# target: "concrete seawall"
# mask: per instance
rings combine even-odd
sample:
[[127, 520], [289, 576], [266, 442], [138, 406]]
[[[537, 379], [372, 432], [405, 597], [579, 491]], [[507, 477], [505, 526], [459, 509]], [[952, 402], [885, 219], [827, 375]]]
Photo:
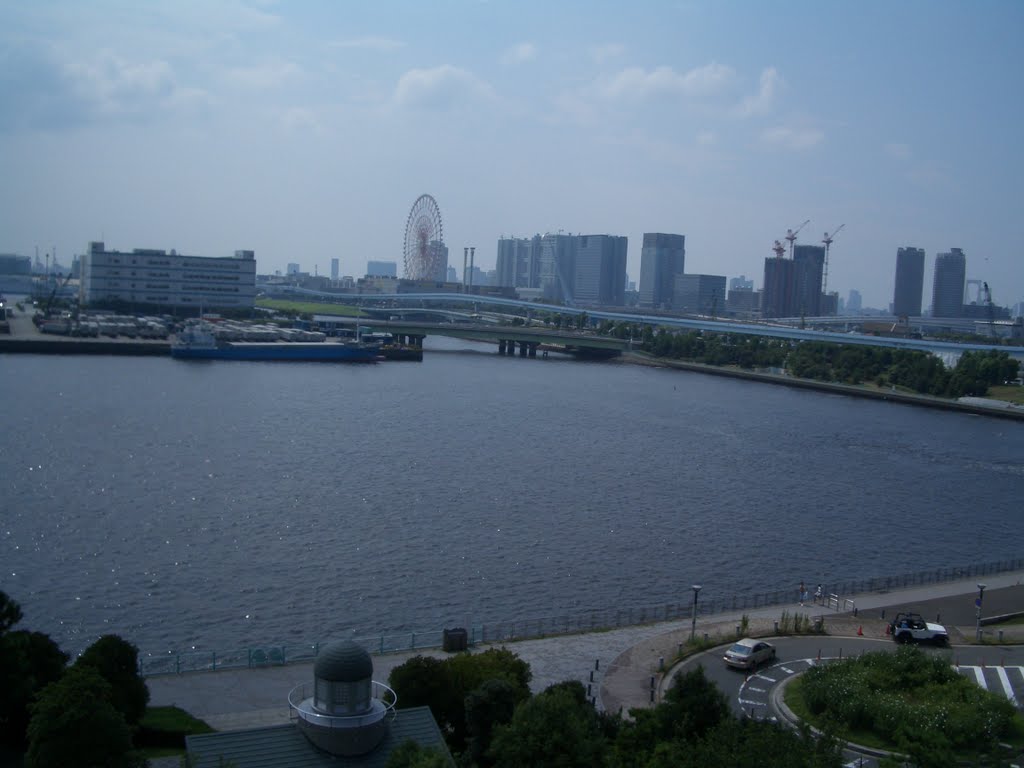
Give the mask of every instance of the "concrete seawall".
[[683, 370], [802, 389], [808, 389], [837, 394], [978, 415], [1005, 418], [1019, 421], [1024, 420], [1024, 408], [1009, 407], [1005, 408], [990, 407], [923, 395], [851, 385], [797, 378], [776, 374], [744, 370], [739, 368], [721, 367], [657, 357], [641, 352], [628, 352], [623, 357], [624, 362]]

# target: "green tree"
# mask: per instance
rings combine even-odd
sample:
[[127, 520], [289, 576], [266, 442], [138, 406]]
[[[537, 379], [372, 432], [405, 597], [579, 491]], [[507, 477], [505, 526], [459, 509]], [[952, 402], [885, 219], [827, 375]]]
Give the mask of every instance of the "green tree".
[[576, 683], [578, 690], [571, 685], [561, 684], [550, 688], [525, 702], [517, 708], [511, 722], [496, 729], [491, 749], [496, 768], [519, 768], [523, 766], [558, 766], [562, 768], [591, 768], [602, 764], [606, 747], [595, 711], [586, 701], [581, 684]]
[[432, 747], [423, 747], [410, 739], [404, 742], [389, 755], [385, 768], [449, 768], [450, 764], [448, 758], [437, 749]]
[[521, 690], [507, 679], [493, 678], [483, 682], [479, 687], [468, 694], [465, 700], [465, 718], [468, 737], [466, 755], [471, 764], [483, 767], [490, 766], [493, 762], [488, 755], [494, 729], [511, 721], [516, 707], [523, 699]]
[[110, 684], [112, 691], [111, 700], [115, 708], [121, 713], [128, 724], [134, 726], [141, 720], [149, 700], [149, 691], [144, 679], [138, 673], [138, 651], [135, 646], [116, 635], [107, 635], [100, 638], [86, 649], [84, 653], [76, 660], [75, 665], [92, 667]]
[[68, 657], [50, 637], [42, 633], [19, 630], [0, 635], [0, 742], [20, 752], [27, 745], [27, 732], [30, 719], [29, 706], [39, 692], [51, 683], [59, 680], [64, 673]]
[[29, 746], [25, 761], [26, 768], [93, 768], [100, 766], [111, 768], [138, 768], [146, 763], [132, 751], [131, 729], [111, 702], [111, 687], [94, 668], [73, 666], [59, 680], [47, 686], [31, 706], [32, 717], [28, 728]]

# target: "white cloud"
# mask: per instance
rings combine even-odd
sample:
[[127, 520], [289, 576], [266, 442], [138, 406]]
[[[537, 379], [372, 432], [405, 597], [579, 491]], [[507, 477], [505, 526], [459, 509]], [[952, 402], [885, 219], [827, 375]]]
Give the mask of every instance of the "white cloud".
[[300, 68], [291, 61], [270, 61], [249, 67], [241, 67], [228, 70], [224, 77], [230, 84], [251, 89], [265, 89], [279, 87], [289, 80], [301, 74]]
[[783, 82], [777, 71], [774, 67], [769, 67], [761, 72], [758, 92], [754, 95], [747, 97], [737, 108], [737, 113], [742, 117], [764, 114], [770, 111], [773, 106]]
[[624, 54], [626, 49], [625, 46], [619, 43], [610, 43], [593, 47], [590, 52], [593, 59], [599, 63], [601, 63], [609, 59], [618, 57]]
[[390, 38], [378, 36], [366, 36], [364, 37], [354, 38], [337, 41], [330, 44], [330, 47], [346, 49], [355, 49], [368, 50], [380, 52], [389, 52], [404, 47], [405, 43], [401, 41]]
[[402, 75], [397, 84], [394, 96], [394, 103], [401, 107], [407, 107], [443, 110], [467, 105], [474, 102], [495, 100], [495, 95], [492, 88], [485, 82], [468, 71], [449, 65], [442, 65], [431, 69], [413, 69]]
[[735, 74], [731, 67], [713, 63], [681, 73], [677, 72], [672, 67], [662, 66], [649, 71], [638, 67], [633, 67], [623, 70], [613, 77], [603, 88], [605, 95], [614, 98], [630, 97], [635, 98], [644, 98], [665, 94], [675, 94], [689, 96], [705, 96], [717, 93], [733, 81]]
[[533, 43], [527, 42], [521, 42], [505, 51], [502, 57], [502, 61], [507, 65], [512, 65], [524, 63], [533, 60], [537, 54], [537, 48]]
[[824, 139], [824, 133], [814, 129], [798, 129], [783, 126], [767, 129], [760, 136], [764, 143], [771, 146], [792, 150], [802, 150], [811, 148], [821, 143]]

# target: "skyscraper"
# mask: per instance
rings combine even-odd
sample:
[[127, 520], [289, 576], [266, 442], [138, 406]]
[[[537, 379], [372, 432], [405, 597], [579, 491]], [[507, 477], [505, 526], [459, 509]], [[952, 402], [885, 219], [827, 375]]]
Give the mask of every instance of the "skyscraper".
[[893, 302], [893, 314], [900, 317], [916, 317], [921, 315], [925, 257], [925, 250], [915, 247], [899, 247], [897, 253], [894, 295]]
[[765, 258], [763, 291], [761, 301], [761, 313], [764, 318], [787, 317], [794, 316], [794, 261], [777, 256]]
[[540, 234], [530, 238], [499, 238], [496, 265], [497, 285], [518, 288], [539, 288], [541, 240]]
[[726, 276], [699, 274], [683, 274], [676, 276], [675, 281], [673, 309], [684, 313], [715, 316], [725, 313], [725, 303]]
[[599, 235], [578, 235], [577, 241], [574, 276], [574, 298], [577, 303], [588, 305], [624, 306], [627, 238], [623, 236]]
[[939, 253], [936, 257], [933, 276], [932, 312], [933, 317], [958, 317], [962, 315], [966, 272], [966, 256], [960, 248], [952, 248], [948, 253]]
[[331, 258], [331, 279], [336, 282], [339, 278], [339, 270], [340, 264], [338, 258]]
[[794, 301], [793, 314], [812, 317], [821, 316], [821, 296], [825, 251], [824, 246], [808, 245], [795, 245], [793, 249], [794, 274], [793, 301]]
[[685, 236], [677, 234], [644, 233], [641, 255], [641, 268], [639, 292], [639, 306], [646, 308], [667, 308], [672, 306], [675, 281], [676, 276], [684, 273], [685, 257]]

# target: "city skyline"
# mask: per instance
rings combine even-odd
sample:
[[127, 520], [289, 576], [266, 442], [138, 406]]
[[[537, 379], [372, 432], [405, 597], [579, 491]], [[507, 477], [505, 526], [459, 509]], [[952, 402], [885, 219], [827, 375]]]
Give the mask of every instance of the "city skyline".
[[[55, 254], [65, 264], [95, 239], [119, 248], [174, 248], [183, 253], [225, 257], [241, 246], [257, 252], [261, 274], [297, 263], [325, 275], [336, 257], [342, 274], [359, 274], [368, 260], [399, 261], [408, 206], [425, 191], [438, 199], [451, 252], [473, 244], [478, 267], [495, 268], [498, 238], [559, 232], [627, 236], [627, 272], [639, 276], [643, 232], [685, 233], [690, 273], [759, 276], [773, 241], [808, 218], [797, 244], [818, 245], [824, 233], [846, 224], [830, 249], [829, 290], [860, 290], [866, 305], [885, 308], [893, 298], [895, 250], [908, 242], [926, 251], [925, 273], [932, 274], [936, 255], [959, 246], [967, 256], [967, 278], [987, 281], [997, 304], [1009, 306], [1024, 298], [1024, 280], [1015, 251], [1024, 229], [1014, 209], [1016, 182], [1024, 166], [1015, 138], [1023, 121], [1021, 105], [1003, 95], [1020, 91], [1024, 60], [1014, 41], [1024, 19], [1020, 4], [907, 3], [825, 7], [803, 3], [777, 8], [738, 4], [648, 3], [634, 7], [474, 4], [347, 6], [233, 2], [203, 3], [44, 2], [0, 8], [0, 39], [7, 52], [7, 75], [1, 80], [0, 159], [8, 173], [0, 208], [1, 252]], [[958, 39], [957, 57], [936, 56], [929, 45], [907, 46], [908, 29], [920, 40]]]

